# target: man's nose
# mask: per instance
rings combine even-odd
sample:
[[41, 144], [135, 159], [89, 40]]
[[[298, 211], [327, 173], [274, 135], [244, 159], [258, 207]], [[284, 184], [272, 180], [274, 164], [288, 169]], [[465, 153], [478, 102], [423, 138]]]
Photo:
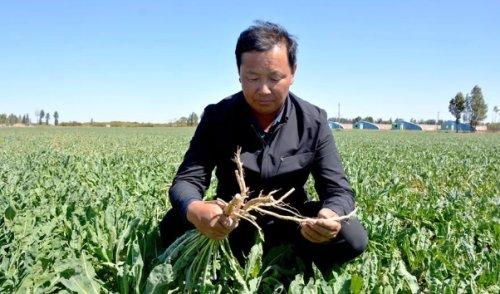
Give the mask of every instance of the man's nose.
[[259, 94], [262, 95], [267, 95], [271, 94], [271, 91], [269, 86], [268, 86], [266, 82], [262, 82], [259, 86]]

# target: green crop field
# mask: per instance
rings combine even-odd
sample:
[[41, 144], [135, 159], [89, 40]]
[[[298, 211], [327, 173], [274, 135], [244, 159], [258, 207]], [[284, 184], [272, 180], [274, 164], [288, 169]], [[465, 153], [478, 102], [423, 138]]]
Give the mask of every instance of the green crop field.
[[[0, 129], [0, 293], [95, 292], [142, 293], [155, 259], [160, 253], [155, 246], [156, 226], [169, 207], [166, 193], [189, 142], [193, 129], [133, 128], [128, 129], [66, 128], [31, 128], [27, 129]], [[266, 262], [266, 255], [261, 269], [262, 281], [257, 292], [296, 293], [368, 292], [383, 293], [407, 292], [452, 293], [499, 292], [500, 261], [499, 257], [500, 241], [499, 209], [500, 199], [500, 136], [493, 134], [476, 134], [347, 131], [334, 133], [349, 179], [356, 193], [358, 216], [366, 226], [370, 239], [369, 247], [362, 256], [324, 276], [317, 272], [311, 279], [304, 277], [292, 267], [284, 267], [278, 262]], [[313, 195], [312, 183], [307, 187]], [[207, 194], [214, 196], [212, 187]]]

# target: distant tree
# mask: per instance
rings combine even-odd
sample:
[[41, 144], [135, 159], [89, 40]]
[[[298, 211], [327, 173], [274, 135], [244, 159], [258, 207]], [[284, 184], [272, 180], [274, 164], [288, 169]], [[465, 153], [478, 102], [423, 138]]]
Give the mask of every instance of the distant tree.
[[384, 122], [382, 118], [378, 118], [376, 121], [376, 123], [381, 124]]
[[92, 126], [94, 124], [94, 120], [95, 119], [91, 118], [90, 123]]
[[190, 126], [196, 126], [198, 123], [198, 118], [197, 114], [193, 112], [193, 113], [190, 114], [187, 119], [187, 125]]
[[178, 126], [187, 126], [188, 124], [188, 118], [186, 117], [182, 117], [176, 121], [175, 125]]
[[[347, 124], [352, 123], [352, 119], [344, 118], [340, 118], [340, 121], [338, 122], [345, 124]], [[333, 118], [332, 117], [333, 121], [337, 121], [339, 119], [337, 118]]]
[[62, 122], [61, 121], [60, 126], [81, 126], [82, 124], [81, 122], [71, 121], [69, 122]]
[[41, 125], [42, 123], [43, 118], [45, 117], [45, 113], [44, 110], [41, 110], [39, 113], [39, 119], [38, 124]]
[[465, 104], [465, 100], [463, 95], [462, 92], [458, 92], [455, 97], [450, 100], [449, 105], [449, 110], [451, 114], [455, 117], [456, 132], [458, 132], [458, 126], [460, 119], [461, 116], [464, 111], [466, 106]]
[[362, 120], [363, 119], [359, 116], [358, 116], [354, 118], [352, 122], [354, 124]]
[[11, 115], [10, 113], [7, 119], [7, 123], [10, 125], [13, 125], [17, 123], [18, 121], [18, 117], [15, 115], [11, 113]]
[[57, 126], [58, 126], [59, 122], [59, 115], [57, 111], [55, 111], [53, 115], [54, 121], [54, 125]]
[[498, 106], [494, 106], [493, 111], [495, 114], [494, 120], [495, 124], [497, 120], [497, 115], [500, 110], [499, 110]]
[[475, 131], [477, 126], [479, 122], [483, 121], [487, 116], [487, 104], [485, 103], [481, 88], [477, 85], [473, 87], [470, 93], [467, 97], [466, 104], [466, 108], [470, 115], [469, 120], [470, 125], [473, 131]]
[[363, 119], [363, 120], [371, 123], [374, 123], [374, 121], [373, 117], [369, 116], [368, 116]]
[[49, 112], [47, 112], [45, 116], [45, 121], [46, 125], [49, 125], [49, 121], [51, 116]]
[[417, 123], [417, 120], [414, 118], [412, 118], [411, 117], [410, 122], [415, 123]]

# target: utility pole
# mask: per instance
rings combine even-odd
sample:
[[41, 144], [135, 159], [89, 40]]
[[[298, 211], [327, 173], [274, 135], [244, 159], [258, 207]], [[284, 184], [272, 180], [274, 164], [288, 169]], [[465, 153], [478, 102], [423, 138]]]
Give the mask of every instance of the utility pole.
[[437, 130], [439, 130], [439, 117], [440, 113], [438, 110], [437, 114], [436, 129]]
[[340, 123], [340, 101], [338, 104], [338, 121], [336, 122]]

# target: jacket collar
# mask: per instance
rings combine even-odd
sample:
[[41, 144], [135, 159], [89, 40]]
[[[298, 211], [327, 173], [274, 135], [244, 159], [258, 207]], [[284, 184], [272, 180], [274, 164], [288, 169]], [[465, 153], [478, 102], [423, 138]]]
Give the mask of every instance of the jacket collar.
[[[244, 121], [248, 122], [256, 127], [260, 128], [250, 106], [246, 101], [242, 91], [238, 93], [237, 99], [242, 111]], [[273, 127], [279, 124], [286, 123], [291, 115], [293, 106], [290, 97], [290, 92], [287, 97], [283, 106], [273, 122], [272, 127]]]

